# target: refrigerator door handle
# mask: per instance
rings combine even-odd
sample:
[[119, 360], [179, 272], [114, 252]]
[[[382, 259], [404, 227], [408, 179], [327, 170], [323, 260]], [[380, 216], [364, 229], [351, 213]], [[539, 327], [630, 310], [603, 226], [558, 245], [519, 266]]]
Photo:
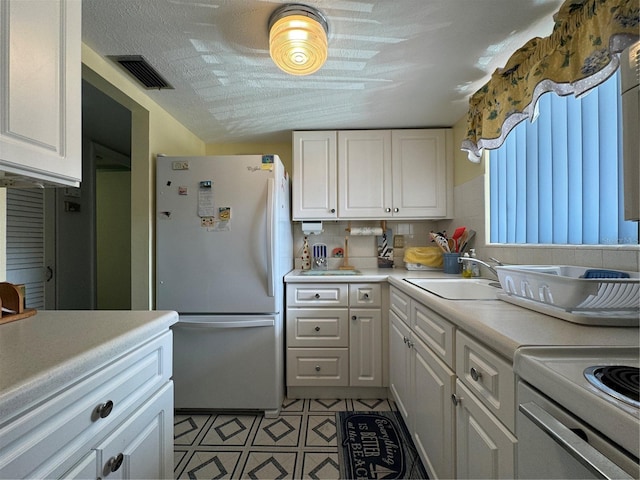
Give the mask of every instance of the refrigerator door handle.
[[265, 319], [234, 321], [221, 321], [217, 322], [205, 321], [201, 321], [194, 319], [181, 317], [176, 326], [180, 327], [203, 328], [219, 329], [242, 328], [268, 327], [272, 327], [276, 324], [274, 319]]
[[275, 253], [274, 251], [275, 239], [275, 227], [274, 223], [275, 219], [275, 180], [269, 177], [268, 182], [267, 215], [267, 281], [268, 289], [267, 294], [270, 298], [275, 296], [274, 274]]

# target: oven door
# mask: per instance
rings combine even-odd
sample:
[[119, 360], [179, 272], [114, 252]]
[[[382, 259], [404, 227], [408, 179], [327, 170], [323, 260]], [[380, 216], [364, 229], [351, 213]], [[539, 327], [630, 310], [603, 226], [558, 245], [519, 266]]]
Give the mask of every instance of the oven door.
[[518, 441], [518, 459], [517, 464], [518, 478], [537, 479], [627, 479], [638, 478], [639, 468], [637, 461], [631, 458], [618, 447], [572, 416], [540, 393], [521, 381], [518, 385], [518, 399], [519, 405], [516, 424], [516, 430]]

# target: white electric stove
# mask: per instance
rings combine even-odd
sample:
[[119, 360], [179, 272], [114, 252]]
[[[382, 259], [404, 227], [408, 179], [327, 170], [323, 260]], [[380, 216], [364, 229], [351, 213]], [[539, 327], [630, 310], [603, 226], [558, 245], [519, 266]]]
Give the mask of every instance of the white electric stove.
[[[525, 446], [519, 433], [519, 462], [524, 469], [528, 462], [539, 470], [545, 463], [551, 464], [557, 455], [559, 468], [566, 468], [570, 457], [564, 458], [565, 452], [560, 453], [563, 435], [569, 437], [562, 449], [571, 451], [576, 444], [584, 443], [578, 438], [570, 438], [573, 433], [583, 438], [586, 445], [581, 445], [570, 456], [575, 460], [578, 469], [590, 462], [585, 458], [595, 444], [597, 452], [593, 454], [598, 458], [596, 464], [611, 460], [615, 473], [615, 465], [619, 466], [633, 478], [638, 478], [640, 449], [640, 408], [638, 383], [640, 364], [640, 348], [630, 347], [523, 347], [517, 351], [514, 361], [514, 369], [519, 378], [518, 399], [519, 409], [517, 430], [534, 417], [546, 418], [549, 422], [536, 418], [532, 421], [542, 430], [547, 430], [542, 439], [549, 437], [555, 441], [548, 441], [548, 449], [544, 454], [549, 461], [537, 458], [542, 452], [535, 443]], [[545, 471], [542, 475], [557, 474], [559, 478], [572, 478], [567, 471]], [[561, 409], [569, 425], [564, 427], [558, 423]], [[545, 423], [558, 425], [560, 435]], [[596, 471], [596, 476], [607, 478], [609, 474]], [[610, 473], [612, 479], [618, 476], [614, 473]], [[592, 442], [590, 437], [599, 437]], [[594, 467], [588, 466], [589, 470], [594, 471]], [[542, 402], [549, 408], [541, 407]]]

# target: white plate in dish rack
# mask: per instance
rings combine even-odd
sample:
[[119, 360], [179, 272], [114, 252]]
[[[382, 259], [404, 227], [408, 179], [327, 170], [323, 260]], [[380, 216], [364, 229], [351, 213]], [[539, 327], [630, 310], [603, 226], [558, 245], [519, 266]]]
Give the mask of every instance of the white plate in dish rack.
[[630, 278], [581, 278], [589, 268], [583, 267], [551, 265], [519, 265], [496, 267], [502, 288], [506, 292], [498, 295], [499, 299], [536, 311], [579, 324], [605, 326], [631, 326], [636, 327], [640, 325], [640, 273], [625, 271]]

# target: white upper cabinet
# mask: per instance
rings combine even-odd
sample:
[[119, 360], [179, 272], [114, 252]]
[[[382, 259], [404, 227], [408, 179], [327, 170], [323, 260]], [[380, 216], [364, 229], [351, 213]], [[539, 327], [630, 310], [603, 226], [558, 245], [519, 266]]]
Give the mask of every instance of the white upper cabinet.
[[452, 189], [448, 183], [451, 179], [451, 175], [447, 170], [453, 161], [448, 154], [452, 149], [451, 145], [452, 141], [451, 131], [442, 129], [428, 130], [392, 130], [392, 189], [393, 195], [392, 210], [393, 216], [398, 216], [406, 218], [441, 217], [447, 216], [448, 200], [447, 196]]
[[385, 218], [391, 216], [392, 195], [391, 186], [392, 175], [391, 162], [392, 158], [391, 143], [391, 130], [365, 130], [361, 131], [338, 131], [338, 167], [339, 171], [338, 180], [338, 213], [340, 218]]
[[292, 196], [293, 220], [313, 219], [324, 220], [333, 220], [337, 218], [337, 133], [333, 131], [307, 131], [293, 133], [293, 167]]
[[0, 120], [0, 178], [0, 185], [9, 185], [22, 179], [34, 180], [39, 183], [77, 186], [81, 179], [81, 0], [3, 0], [0, 4], [0, 94], [3, 104]]
[[451, 129], [409, 129], [405, 130], [370, 130], [294, 132], [293, 213], [294, 220], [353, 219], [411, 219], [446, 218], [452, 214], [452, 134]]

